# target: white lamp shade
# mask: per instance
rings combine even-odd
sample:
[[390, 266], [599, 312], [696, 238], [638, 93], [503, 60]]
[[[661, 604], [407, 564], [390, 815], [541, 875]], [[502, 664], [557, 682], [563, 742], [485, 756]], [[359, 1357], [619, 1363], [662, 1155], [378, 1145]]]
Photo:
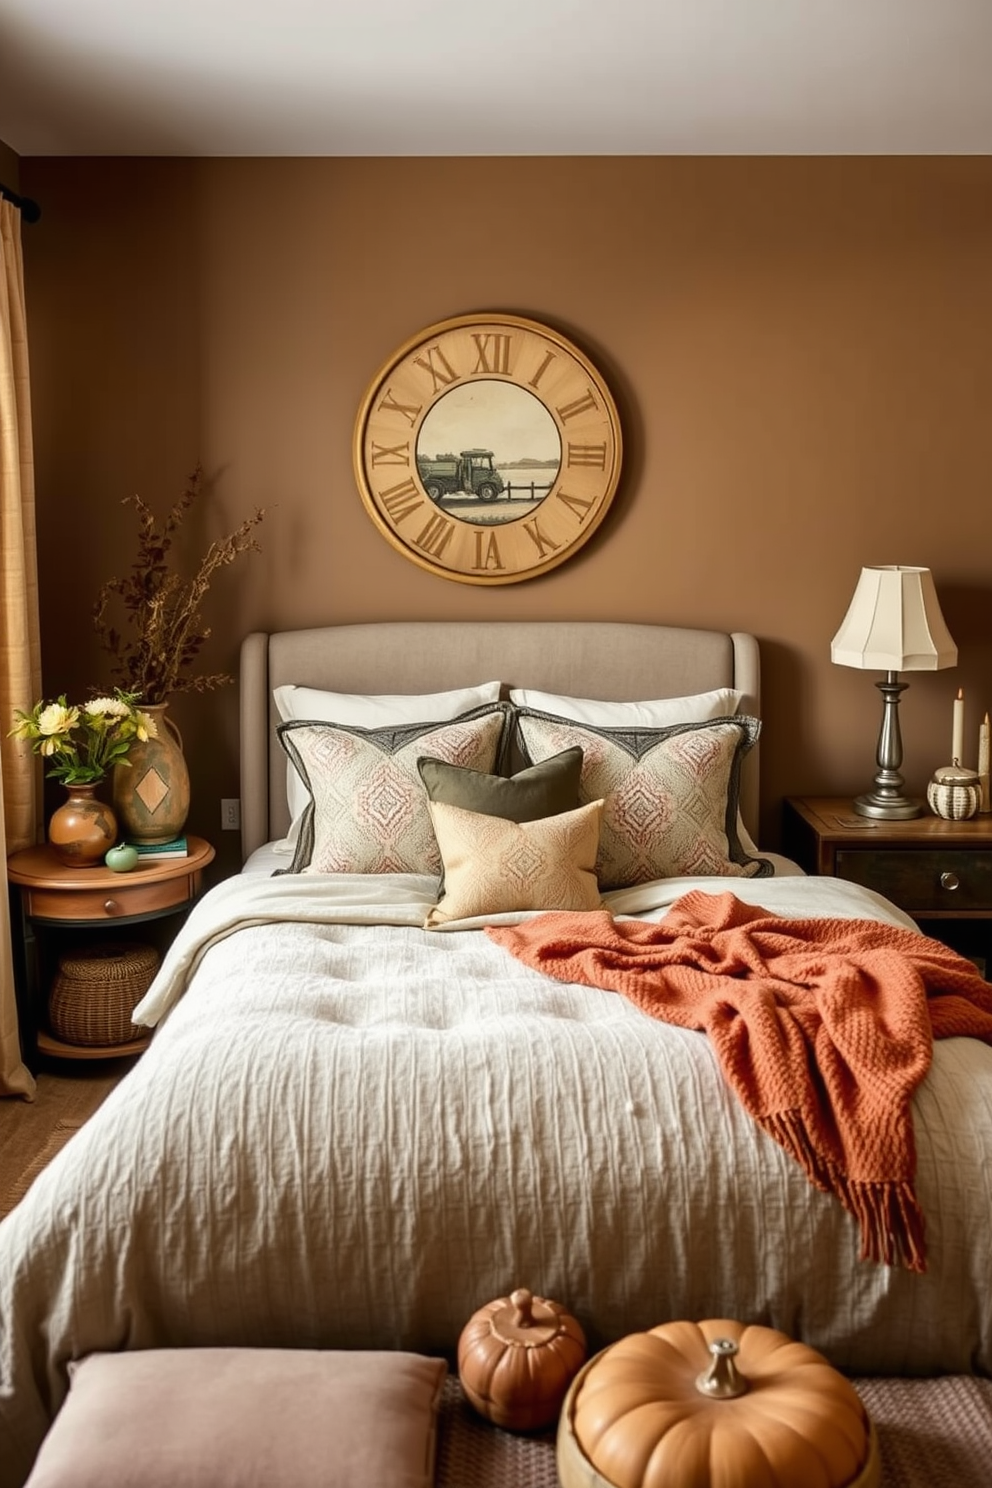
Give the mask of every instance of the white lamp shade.
[[837, 664], [878, 671], [935, 670], [956, 665], [958, 652], [943, 620], [931, 572], [928, 568], [887, 566], [863, 568], [849, 609], [831, 645], [831, 660]]

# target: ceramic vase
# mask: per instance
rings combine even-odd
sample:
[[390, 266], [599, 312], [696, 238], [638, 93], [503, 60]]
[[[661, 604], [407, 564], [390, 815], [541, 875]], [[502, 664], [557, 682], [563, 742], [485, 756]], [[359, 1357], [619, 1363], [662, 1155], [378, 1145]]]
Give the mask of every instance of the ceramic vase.
[[190, 784], [180, 731], [167, 715], [168, 703], [139, 706], [156, 722], [157, 735], [144, 743], [136, 743], [129, 752], [127, 764], [115, 766], [113, 777], [113, 803], [122, 834], [129, 841], [152, 844], [167, 842], [181, 835], [188, 815], [190, 799]]
[[101, 866], [105, 854], [117, 838], [118, 824], [110, 807], [95, 796], [96, 785], [91, 784], [65, 785], [66, 800], [53, 812], [48, 825], [48, 840], [53, 851], [62, 863], [71, 867]]

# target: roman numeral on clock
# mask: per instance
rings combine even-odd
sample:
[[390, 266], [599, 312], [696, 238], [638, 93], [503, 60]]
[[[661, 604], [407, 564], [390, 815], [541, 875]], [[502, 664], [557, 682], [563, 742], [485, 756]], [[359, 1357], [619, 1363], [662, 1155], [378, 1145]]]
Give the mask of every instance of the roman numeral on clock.
[[397, 400], [388, 388], [378, 406], [378, 412], [397, 412], [406, 417], [411, 427], [415, 425], [421, 411], [422, 405], [403, 404]]
[[493, 531], [475, 530], [475, 560], [473, 566], [475, 570], [486, 570], [490, 569], [501, 570], [505, 567], [500, 556], [496, 535]]
[[496, 373], [508, 375], [510, 370], [509, 361], [511, 338], [508, 334], [492, 333], [474, 333], [472, 338], [476, 345], [478, 358], [472, 373]]
[[457, 380], [458, 375], [452, 367], [439, 347], [435, 345], [425, 349], [424, 355], [415, 357], [414, 363], [428, 373], [432, 380], [433, 385], [432, 392], [436, 392], [440, 387], [444, 387]]
[[548, 351], [534, 375], [529, 381], [528, 385], [536, 389], [539, 387], [540, 382], [548, 368], [556, 358], [554, 352]]
[[559, 548], [560, 544], [553, 542], [546, 534], [541, 532], [537, 517], [523, 523], [523, 527], [534, 543], [537, 548], [539, 556], [543, 559], [546, 552], [554, 552]]
[[411, 478], [380, 493], [378, 498], [391, 520], [398, 525], [413, 512], [423, 505], [424, 501], [422, 494]]
[[605, 471], [607, 447], [605, 443], [595, 445], [591, 444], [568, 444], [567, 464], [570, 467], [591, 467]]
[[580, 498], [565, 492], [564, 490], [559, 490], [556, 494], [556, 499], [565, 504], [577, 517], [580, 524], [584, 521], [593, 505], [593, 500]]
[[455, 529], [454, 523], [439, 514], [435, 513], [421, 532], [413, 541], [423, 551], [437, 558], [441, 556], [453, 536]]
[[393, 446], [380, 445], [372, 441], [371, 446], [371, 465], [374, 467], [378, 465], [409, 465], [409, 442]]
[[571, 419], [589, 411], [596, 410], [599, 406], [591, 390], [587, 390], [586, 394], [570, 403], [558, 407], [557, 412], [562, 423], [566, 423]]

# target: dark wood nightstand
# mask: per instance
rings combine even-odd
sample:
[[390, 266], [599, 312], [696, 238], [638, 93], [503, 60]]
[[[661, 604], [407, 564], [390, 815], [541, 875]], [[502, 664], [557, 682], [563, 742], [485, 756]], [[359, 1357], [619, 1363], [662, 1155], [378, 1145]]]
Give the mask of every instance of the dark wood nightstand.
[[7, 877], [11, 885], [19, 1018], [26, 1063], [33, 1065], [39, 1052], [74, 1059], [108, 1058], [140, 1053], [151, 1037], [118, 1045], [74, 1045], [57, 1038], [45, 1026], [44, 999], [62, 949], [112, 929], [115, 939], [133, 937], [133, 927], [141, 926], [140, 937], [154, 939], [163, 952], [179, 927], [174, 917], [185, 915], [201, 891], [203, 871], [214, 857], [214, 847], [198, 837], [188, 838], [189, 855], [173, 862], [140, 863], [131, 873], [116, 873], [104, 867], [70, 868], [62, 864], [47, 845], [24, 849], [7, 859]]
[[783, 851], [808, 873], [834, 876], [855, 882], [884, 895], [916, 920], [926, 932], [967, 955], [985, 958], [992, 956], [992, 815], [982, 815], [957, 823], [928, 814], [914, 820], [886, 822], [857, 816], [850, 798], [788, 798], [784, 804]]

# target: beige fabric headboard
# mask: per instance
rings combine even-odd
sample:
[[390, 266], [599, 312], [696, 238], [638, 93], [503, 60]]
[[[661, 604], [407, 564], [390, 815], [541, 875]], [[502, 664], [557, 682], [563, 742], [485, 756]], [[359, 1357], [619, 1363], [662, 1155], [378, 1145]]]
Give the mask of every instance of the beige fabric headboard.
[[[600, 622], [491, 622], [419, 621], [343, 625], [268, 634], [253, 632], [242, 643], [240, 674], [242, 847], [245, 856], [266, 842], [285, 836], [289, 821], [285, 800], [286, 756], [278, 741], [272, 689], [287, 683], [346, 693], [430, 693], [498, 679], [506, 685], [612, 701], [674, 697], [730, 686], [744, 693], [741, 711], [760, 717], [760, 662], [757, 642], [752, 635], [643, 624]], [[758, 836], [758, 748], [746, 757], [742, 782], [741, 811], [749, 833]]]

